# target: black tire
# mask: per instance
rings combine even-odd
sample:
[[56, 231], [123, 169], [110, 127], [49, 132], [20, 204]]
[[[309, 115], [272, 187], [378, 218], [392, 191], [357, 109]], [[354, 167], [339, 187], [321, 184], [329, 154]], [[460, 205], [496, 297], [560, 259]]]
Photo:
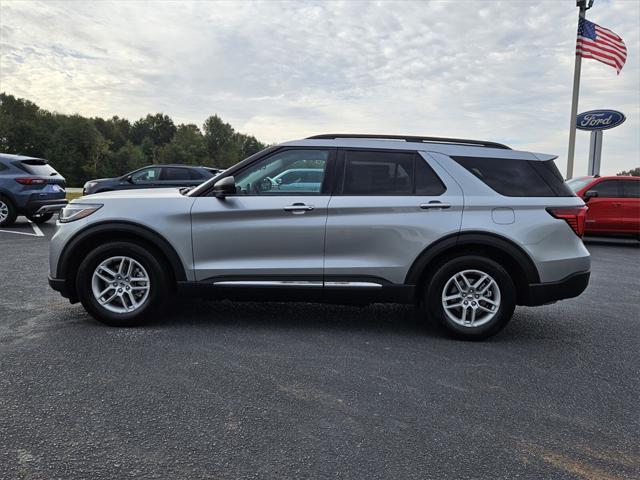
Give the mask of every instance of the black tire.
[[[165, 270], [152, 250], [134, 243], [123, 241], [101, 245], [91, 251], [81, 263], [76, 278], [76, 288], [79, 299], [84, 307], [95, 319], [110, 326], [123, 327], [136, 326], [159, 315], [166, 299], [170, 297], [171, 290], [170, 288], [171, 274]], [[92, 285], [93, 273], [100, 263], [114, 256], [124, 256], [129, 257], [139, 263], [146, 270], [150, 280], [150, 291], [146, 300], [136, 311], [125, 313], [118, 313], [110, 311], [100, 305], [93, 294]]]
[[0, 227], [6, 227], [12, 225], [15, 221], [17, 217], [17, 211], [15, 207], [11, 201], [7, 198], [3, 196], [0, 196], [0, 210], [5, 212], [4, 218], [0, 221]]
[[27, 218], [31, 221], [36, 224], [41, 224], [45, 223], [50, 220], [53, 216], [55, 214], [51, 213], [45, 213], [47, 214], [37, 215], [33, 214], [31, 215], [27, 215]]
[[[515, 309], [516, 293], [514, 282], [506, 270], [498, 263], [490, 259], [475, 255], [468, 255], [451, 259], [438, 268], [426, 289], [425, 296], [425, 304], [428, 316], [436, 321], [438, 325], [444, 328], [448, 334], [460, 339], [469, 340], [482, 340], [494, 335], [504, 328], [511, 318]], [[500, 295], [500, 304], [493, 317], [485, 323], [478, 326], [467, 326], [456, 323], [448, 316], [442, 301], [443, 291], [452, 277], [456, 274], [466, 270], [476, 270], [490, 275], [498, 286]], [[454, 312], [462, 312], [462, 310], [454, 310]], [[485, 303], [490, 309], [491, 305]], [[476, 299], [470, 298], [469, 302]], [[449, 300], [454, 303], [457, 300]]]

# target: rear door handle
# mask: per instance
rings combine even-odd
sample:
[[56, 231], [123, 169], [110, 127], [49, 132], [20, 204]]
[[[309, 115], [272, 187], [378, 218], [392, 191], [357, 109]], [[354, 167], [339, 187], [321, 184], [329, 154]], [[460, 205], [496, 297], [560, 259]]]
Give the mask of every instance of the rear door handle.
[[289, 205], [284, 207], [284, 211], [291, 212], [295, 214], [299, 214], [303, 213], [307, 211], [311, 211], [315, 208], [313, 206], [304, 204], [302, 203], [294, 203], [296, 204]]
[[447, 209], [451, 207], [451, 205], [447, 203], [443, 203], [438, 201], [431, 201], [428, 203], [419, 205], [420, 209], [426, 209], [424, 210], [435, 209]]

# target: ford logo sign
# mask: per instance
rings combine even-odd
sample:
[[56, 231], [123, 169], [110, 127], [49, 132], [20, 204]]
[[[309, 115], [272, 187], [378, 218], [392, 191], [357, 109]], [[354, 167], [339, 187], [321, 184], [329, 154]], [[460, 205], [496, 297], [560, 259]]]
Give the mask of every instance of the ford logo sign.
[[593, 110], [578, 114], [576, 119], [577, 123], [576, 124], [577, 128], [583, 130], [601, 130], [613, 128], [623, 123], [626, 119], [623, 113], [613, 110]]

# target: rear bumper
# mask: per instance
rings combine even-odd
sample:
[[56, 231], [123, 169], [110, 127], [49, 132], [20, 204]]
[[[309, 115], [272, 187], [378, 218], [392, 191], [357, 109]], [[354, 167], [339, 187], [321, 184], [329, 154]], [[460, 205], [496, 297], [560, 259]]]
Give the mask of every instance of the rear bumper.
[[560, 300], [579, 296], [588, 286], [590, 275], [590, 271], [573, 274], [559, 281], [546, 283], [534, 284], [530, 284], [520, 304], [530, 306], [540, 305], [554, 302]]
[[24, 213], [30, 214], [41, 213], [39, 214], [58, 211], [62, 209], [68, 203], [64, 197], [58, 199], [38, 200], [31, 201], [24, 205], [23, 209]]

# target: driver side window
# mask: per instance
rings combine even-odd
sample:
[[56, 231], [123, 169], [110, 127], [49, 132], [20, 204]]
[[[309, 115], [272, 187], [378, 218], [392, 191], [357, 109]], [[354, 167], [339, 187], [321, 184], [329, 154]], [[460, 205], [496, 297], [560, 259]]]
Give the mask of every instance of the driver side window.
[[131, 178], [133, 183], [144, 183], [153, 182], [158, 180], [160, 175], [160, 168], [155, 167], [149, 168], [141, 170], [133, 174], [132, 174]]
[[[277, 153], [251, 166], [235, 176], [237, 195], [316, 195], [320, 194], [329, 155], [329, 150], [288, 150]], [[313, 172], [314, 175], [301, 176], [299, 172]], [[299, 181], [288, 181], [294, 177]]]

